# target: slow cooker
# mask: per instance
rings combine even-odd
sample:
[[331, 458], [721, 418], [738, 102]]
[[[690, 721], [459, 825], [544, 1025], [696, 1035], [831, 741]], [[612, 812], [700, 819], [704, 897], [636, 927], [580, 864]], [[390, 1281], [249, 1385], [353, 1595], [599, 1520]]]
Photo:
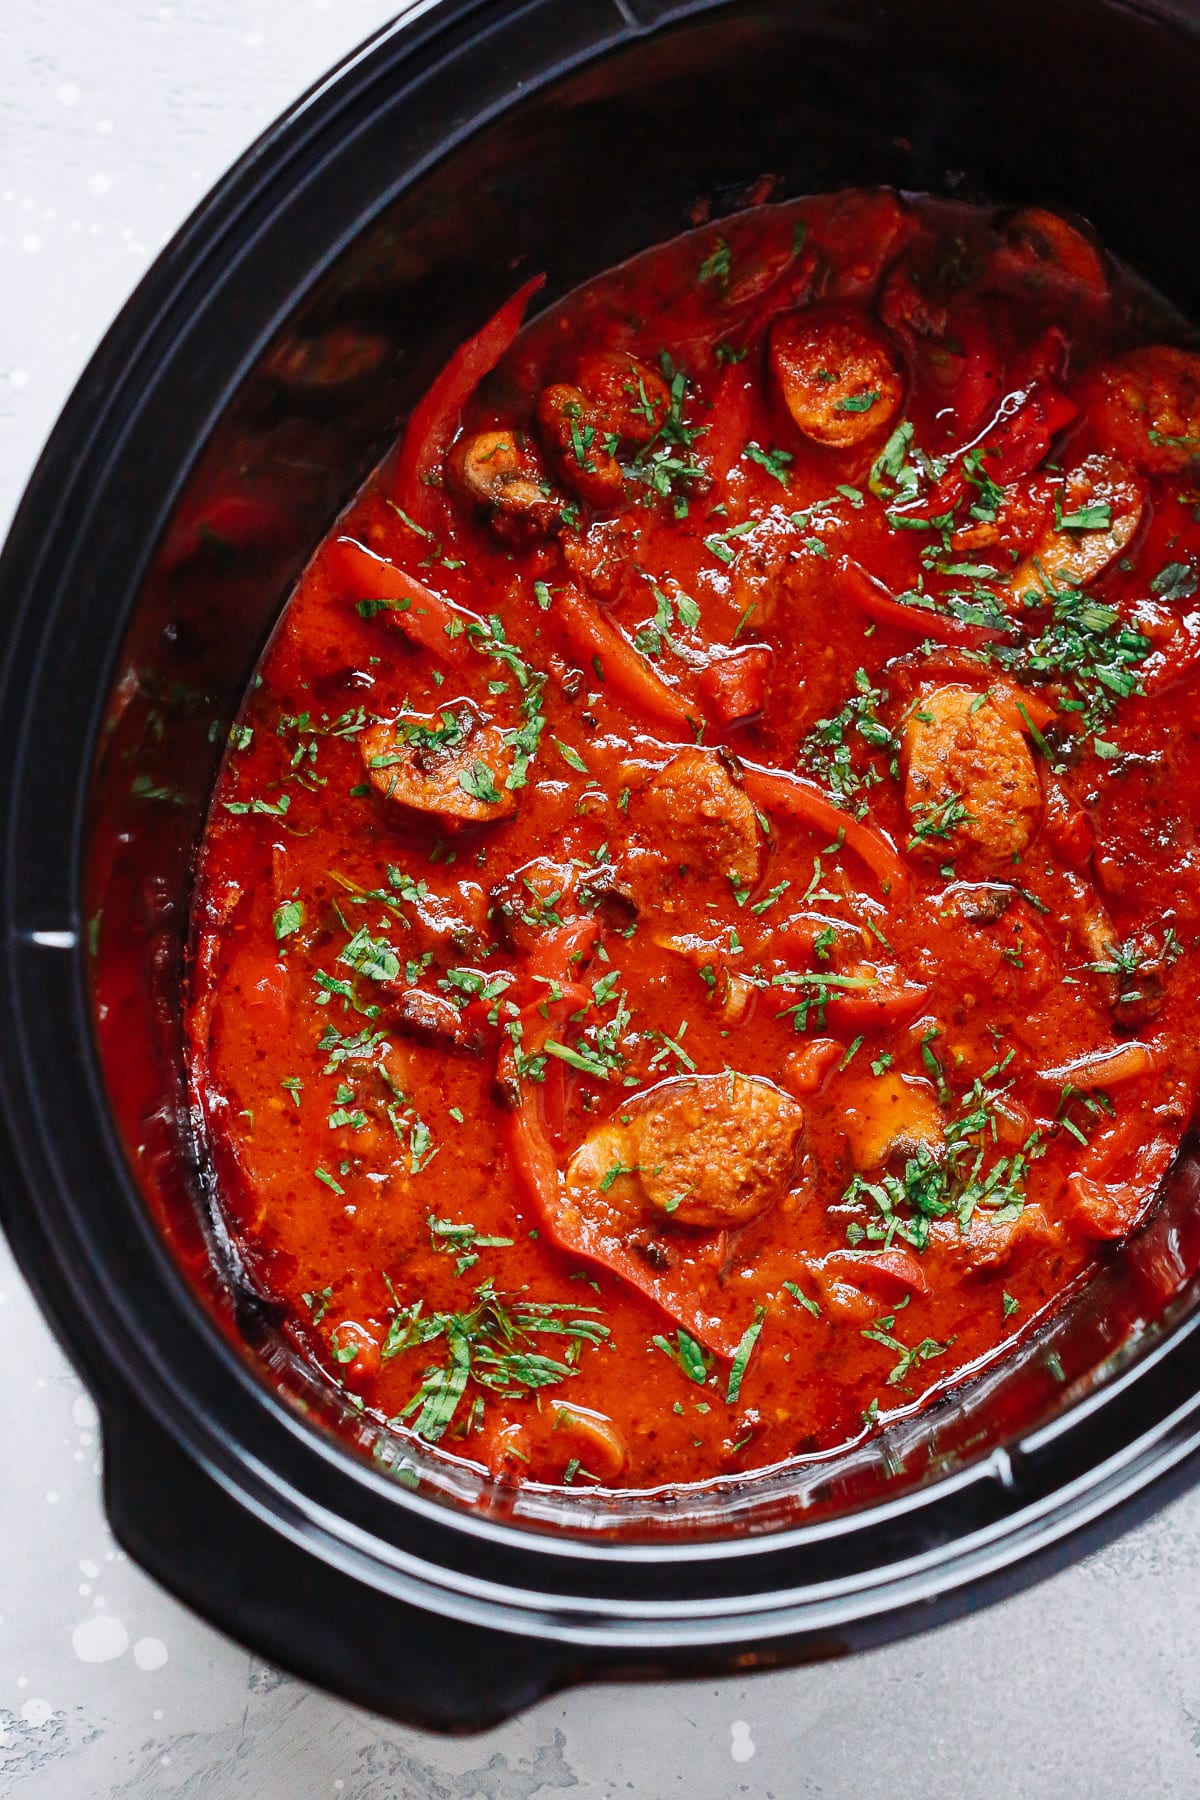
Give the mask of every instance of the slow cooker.
[[190, 872], [217, 764], [239, 697], [298, 571], [448, 353], [511, 291], [515, 267], [548, 271], [547, 300], [633, 252], [768, 191], [776, 198], [856, 184], [1072, 208], [1184, 311], [1200, 317], [1199, 11], [1182, 0], [1000, 0], [986, 8], [907, 0], [422, 0], [311, 91], [251, 149], [160, 256], [88, 366], [33, 475], [0, 564], [4, 637], [0, 793], [2, 1219], [23, 1270], [103, 1414], [106, 1507], [118, 1539], [167, 1588], [256, 1651], [357, 1702], [436, 1729], [480, 1728], [572, 1680], [755, 1668], [845, 1653], [958, 1615], [1070, 1561], [1188, 1485], [1200, 1463], [1200, 1157], [1189, 1139], [1148, 1222], [1046, 1328], [1008, 1361], [867, 1445], [722, 1493], [522, 1496], [355, 1416], [287, 1352], [270, 1310], [243, 1280], [188, 1112], [180, 1036]]

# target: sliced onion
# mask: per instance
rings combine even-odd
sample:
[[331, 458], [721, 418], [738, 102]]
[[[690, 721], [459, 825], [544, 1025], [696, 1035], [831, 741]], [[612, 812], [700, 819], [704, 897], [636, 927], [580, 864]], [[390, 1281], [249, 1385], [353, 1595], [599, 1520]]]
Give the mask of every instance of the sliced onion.
[[1117, 1085], [1153, 1073], [1158, 1065], [1158, 1054], [1152, 1046], [1137, 1040], [1090, 1052], [1068, 1063], [1039, 1072], [1039, 1080], [1056, 1085], [1070, 1085], [1077, 1089], [1085, 1091]]
[[615, 1481], [625, 1467], [629, 1456], [626, 1441], [611, 1419], [603, 1413], [562, 1402], [553, 1408], [553, 1430], [579, 1446], [580, 1460], [590, 1473], [607, 1482]]

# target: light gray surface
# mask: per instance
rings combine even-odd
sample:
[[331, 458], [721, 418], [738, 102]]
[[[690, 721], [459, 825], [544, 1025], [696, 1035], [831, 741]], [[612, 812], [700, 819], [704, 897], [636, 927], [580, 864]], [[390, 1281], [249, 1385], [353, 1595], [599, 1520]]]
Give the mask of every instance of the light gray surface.
[[[581, 1796], [829, 1796], [839, 1800], [957, 1800], [1170, 1797], [1200, 1795], [1200, 1498], [1182, 1502], [1118, 1545], [1023, 1597], [923, 1639], [837, 1665], [740, 1681], [585, 1690], [544, 1703], [525, 1718], [480, 1738], [446, 1743], [380, 1722], [311, 1691], [243, 1653], [165, 1596], [113, 1547], [100, 1507], [95, 1410], [54, 1344], [0, 1245], [0, 1795], [23, 1800], [144, 1800], [167, 1794], [194, 1800], [427, 1800], [522, 1800], [572, 1789]], [[233, 157], [299, 91], [392, 12], [382, 0], [0, 0], [0, 522], [7, 521], [41, 443], [92, 347], [160, 244]]]

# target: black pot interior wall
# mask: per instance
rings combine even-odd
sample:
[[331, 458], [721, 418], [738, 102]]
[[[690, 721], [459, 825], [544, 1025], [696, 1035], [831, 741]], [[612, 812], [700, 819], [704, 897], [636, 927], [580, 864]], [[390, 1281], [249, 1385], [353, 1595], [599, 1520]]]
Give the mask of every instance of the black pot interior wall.
[[[852, 184], [886, 183], [971, 197], [1064, 204], [1092, 217], [1111, 246], [1195, 317], [1200, 314], [1200, 239], [1180, 227], [1200, 212], [1200, 164], [1191, 153], [1190, 116], [1200, 59], [1195, 42], [1159, 21], [1115, 7], [1030, 0], [986, 7], [779, 1], [718, 7], [618, 46], [506, 110], [397, 195], [388, 150], [402, 170], [406, 116], [384, 98], [314, 176], [306, 225], [313, 268], [338, 233], [339, 167], [374, 158], [379, 205], [372, 223], [309, 288], [284, 297], [292, 311], [268, 343], [246, 343], [238, 388], [190, 471], [137, 593], [112, 597], [128, 616], [124, 640], [102, 702], [86, 874], [100, 1053], [114, 1110], [153, 1211], [200, 1288], [285, 1383], [328, 1411], [330, 1400], [285, 1363], [268, 1305], [239, 1271], [188, 1129], [179, 1022], [191, 863], [213, 777], [240, 695], [297, 571], [447, 353], [531, 270], [546, 269], [551, 299], [603, 267], [694, 222], [698, 206], [732, 211], [762, 175], [774, 176], [773, 198]], [[1189, 1162], [1152, 1226], [1015, 1367], [988, 1377], [962, 1407], [933, 1414], [853, 1463], [823, 1468], [806, 1481], [809, 1503], [845, 1504], [979, 1451], [1054, 1411], [1167, 1315], [1186, 1307], [1200, 1246], [1183, 1227], [1197, 1181]], [[204, 329], [237, 333], [236, 300]]]

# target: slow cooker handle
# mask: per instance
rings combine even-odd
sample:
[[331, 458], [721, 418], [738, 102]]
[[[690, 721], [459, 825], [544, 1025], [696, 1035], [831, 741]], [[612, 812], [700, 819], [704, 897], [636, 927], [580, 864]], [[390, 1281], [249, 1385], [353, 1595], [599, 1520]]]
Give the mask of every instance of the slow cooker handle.
[[118, 1406], [103, 1406], [105, 1507], [115, 1536], [128, 1553], [169, 1592], [255, 1653], [320, 1686], [402, 1722], [442, 1732], [479, 1730], [501, 1723], [550, 1692], [593, 1672], [569, 1647], [507, 1634], [410, 1607], [330, 1566], [315, 1550], [267, 1525], [183, 1452], [170, 1436], [131, 1398]]

